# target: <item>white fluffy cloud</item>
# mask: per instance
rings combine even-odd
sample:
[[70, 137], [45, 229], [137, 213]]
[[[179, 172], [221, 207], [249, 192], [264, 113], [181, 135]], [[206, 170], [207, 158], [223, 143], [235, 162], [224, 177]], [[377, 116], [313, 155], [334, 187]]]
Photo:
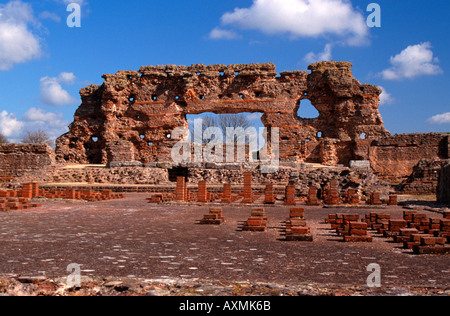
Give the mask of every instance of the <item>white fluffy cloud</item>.
[[209, 35], [209, 38], [214, 39], [225, 39], [230, 40], [240, 38], [240, 36], [234, 32], [229, 30], [227, 30], [217, 27], [212, 30]]
[[41, 49], [40, 40], [30, 29], [30, 25], [34, 25], [35, 21], [32, 9], [30, 5], [19, 1], [10, 1], [4, 5], [0, 5], [0, 70], [9, 70], [16, 64], [25, 62], [34, 59], [39, 58], [42, 54]]
[[69, 105], [75, 103], [76, 101], [67, 91], [63, 89], [62, 84], [65, 84], [69, 85], [74, 83], [76, 76], [72, 73], [63, 72], [57, 77], [44, 77], [40, 79], [40, 99], [44, 104], [52, 106], [58, 106]]
[[417, 77], [425, 75], [435, 75], [440, 74], [444, 71], [436, 64], [440, 61], [434, 56], [430, 42], [424, 42], [424, 43], [409, 46], [398, 55], [391, 57], [390, 62], [392, 66], [381, 73], [382, 77], [387, 80], [411, 79]]
[[351, 45], [359, 45], [367, 41], [368, 29], [364, 15], [352, 7], [351, 1], [347, 0], [271, 0], [253, 0], [253, 5], [249, 8], [237, 8], [232, 12], [225, 13], [221, 19], [222, 25], [237, 27], [244, 29], [253, 29], [261, 31], [267, 34], [287, 34], [294, 38], [310, 37], [315, 38], [329, 35], [336, 36]]
[[8, 113], [7, 111], [3, 111], [1, 112], [0, 113], [0, 133], [6, 137], [9, 138], [17, 137], [21, 132], [23, 126], [23, 122], [19, 121], [14, 114]]
[[0, 112], [0, 132], [12, 142], [19, 142], [25, 131], [35, 131], [39, 129], [46, 132], [50, 139], [55, 139], [61, 135], [68, 131], [69, 122], [63, 119], [62, 113], [45, 112], [44, 110], [36, 108], [30, 108], [19, 120], [15, 114], [9, 113], [5, 111]]
[[331, 61], [332, 57], [332, 44], [327, 44], [323, 52], [317, 53], [311, 52], [307, 54], [304, 58], [305, 62], [310, 64], [323, 61]]
[[436, 115], [428, 119], [427, 122], [430, 124], [450, 124], [450, 112], [449, 112], [441, 114], [437, 115]]
[[50, 139], [55, 139], [63, 134], [68, 131], [69, 122], [63, 119], [63, 114], [61, 113], [45, 112], [44, 110], [36, 108], [31, 108], [23, 115], [22, 119], [24, 130], [28, 130], [33, 131], [40, 129], [45, 131], [48, 135]]
[[382, 90], [382, 92], [380, 96], [380, 105], [385, 105], [392, 104], [394, 101], [394, 99], [391, 94], [387, 92], [385, 88], [381, 86], [378, 87]]

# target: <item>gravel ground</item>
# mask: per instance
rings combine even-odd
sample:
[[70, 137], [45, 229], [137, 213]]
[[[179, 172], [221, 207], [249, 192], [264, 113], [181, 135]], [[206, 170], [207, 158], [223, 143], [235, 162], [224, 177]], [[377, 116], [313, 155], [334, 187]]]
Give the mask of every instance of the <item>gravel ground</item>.
[[[306, 207], [306, 218], [314, 236], [314, 242], [284, 242], [282, 222], [288, 217], [289, 207], [268, 207], [269, 229], [264, 233], [242, 232], [239, 226], [250, 216], [251, 207], [237, 206], [223, 207], [226, 223], [221, 226], [205, 226], [196, 224], [209, 210], [208, 206], [149, 205], [146, 200], [147, 194], [128, 194], [124, 200], [82, 203], [44, 202], [41, 209], [0, 213], [0, 293], [30, 295], [39, 294], [39, 287], [45, 288], [42, 294], [119, 295], [148, 294], [154, 287], [160, 295], [184, 295], [188, 293], [198, 295], [245, 295], [249, 293], [256, 295], [340, 295], [402, 294], [424, 295], [447, 294], [450, 287], [449, 255], [416, 255], [387, 240], [376, 235], [373, 243], [357, 244], [343, 243], [323, 221], [331, 213], [358, 213], [362, 216], [374, 209], [330, 209]], [[67, 271], [67, 266], [73, 263], [80, 264], [83, 287], [71, 290], [63, 282], [73, 270]], [[366, 269], [372, 262], [381, 266], [382, 289], [368, 289], [366, 281], [370, 273]], [[394, 218], [401, 219], [403, 208], [391, 207], [381, 211], [391, 213]], [[107, 282], [124, 282], [132, 286], [120, 291]], [[25, 277], [46, 277], [34, 283]], [[428, 212], [427, 216], [441, 218], [440, 214]], [[185, 286], [177, 287], [176, 283], [185, 282]], [[204, 289], [209, 287], [213, 294]]]

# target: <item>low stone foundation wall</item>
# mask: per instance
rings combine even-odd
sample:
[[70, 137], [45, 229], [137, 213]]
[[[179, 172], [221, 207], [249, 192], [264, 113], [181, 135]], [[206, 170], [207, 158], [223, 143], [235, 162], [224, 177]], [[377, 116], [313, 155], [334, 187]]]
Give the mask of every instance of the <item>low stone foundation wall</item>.
[[55, 163], [55, 154], [52, 148], [46, 144], [0, 144], [0, 178], [16, 177], [20, 177], [40, 169], [50, 166]]
[[439, 203], [450, 205], [450, 160], [448, 160], [446, 165], [441, 169], [440, 174], [438, 185], [437, 194], [437, 198]]

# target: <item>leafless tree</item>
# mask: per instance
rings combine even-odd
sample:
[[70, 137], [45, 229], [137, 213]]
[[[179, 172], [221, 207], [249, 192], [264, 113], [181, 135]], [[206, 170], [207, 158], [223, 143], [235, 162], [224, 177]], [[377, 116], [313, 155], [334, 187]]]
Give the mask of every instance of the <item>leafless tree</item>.
[[225, 114], [216, 116], [212, 115], [207, 115], [202, 118], [201, 136], [199, 132], [198, 135], [194, 134], [194, 130], [195, 126], [191, 126], [191, 134], [195, 143], [208, 143], [213, 140], [203, 137], [207, 129], [214, 127], [218, 128], [222, 133], [224, 142], [231, 138], [234, 142], [238, 142], [238, 135], [234, 134], [235, 129], [241, 128], [244, 130], [252, 126], [251, 122], [247, 119], [245, 115], [241, 114]]
[[51, 146], [53, 146], [53, 141], [51, 140], [46, 132], [40, 129], [39, 129], [35, 131], [26, 131], [26, 135], [22, 138], [21, 143], [28, 144], [36, 144], [45, 143]]
[[1, 133], [0, 134], [0, 144], [5, 143], [9, 143], [9, 142], [5, 136]]

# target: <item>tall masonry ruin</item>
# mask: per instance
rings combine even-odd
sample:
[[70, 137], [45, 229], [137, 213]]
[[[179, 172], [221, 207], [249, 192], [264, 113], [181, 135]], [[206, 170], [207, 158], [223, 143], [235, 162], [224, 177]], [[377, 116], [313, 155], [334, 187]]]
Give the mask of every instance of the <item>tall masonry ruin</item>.
[[[441, 134], [409, 134], [392, 136], [385, 127], [378, 108], [382, 91], [375, 85], [361, 84], [352, 74], [352, 64], [345, 62], [323, 62], [309, 65], [309, 71], [290, 71], [277, 74], [275, 64], [263, 64], [236, 65], [144, 66], [138, 71], [120, 71], [113, 75], [102, 75], [105, 80], [101, 86], [92, 85], [80, 91], [82, 103], [76, 112], [69, 132], [59, 138], [56, 143], [56, 157], [59, 162], [91, 164], [106, 164], [111, 155], [120, 156], [122, 150], [125, 161], [130, 158], [142, 163], [171, 162], [171, 148], [180, 139], [172, 139], [171, 134], [176, 127], [188, 127], [187, 115], [210, 112], [218, 114], [235, 113], [263, 113], [261, 120], [266, 128], [278, 127], [280, 131], [280, 162], [307, 163], [318, 163], [332, 165], [348, 165], [353, 161], [367, 161], [377, 174], [389, 176], [409, 176], [420, 159], [449, 159], [450, 146], [449, 135]], [[299, 117], [297, 113], [304, 100], [309, 100], [319, 113], [318, 118], [310, 119]]]

